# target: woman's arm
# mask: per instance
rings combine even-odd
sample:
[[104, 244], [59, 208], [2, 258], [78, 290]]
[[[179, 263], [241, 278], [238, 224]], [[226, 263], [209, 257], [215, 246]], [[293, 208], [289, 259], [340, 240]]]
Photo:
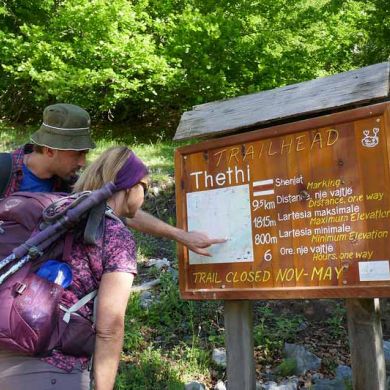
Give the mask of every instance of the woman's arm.
[[122, 272], [112, 272], [103, 274], [98, 293], [96, 325], [96, 336], [94, 358], [93, 369], [95, 385], [95, 390], [112, 390], [114, 385], [116, 375], [123, 343], [125, 313], [132, 283], [134, 278], [133, 274]]

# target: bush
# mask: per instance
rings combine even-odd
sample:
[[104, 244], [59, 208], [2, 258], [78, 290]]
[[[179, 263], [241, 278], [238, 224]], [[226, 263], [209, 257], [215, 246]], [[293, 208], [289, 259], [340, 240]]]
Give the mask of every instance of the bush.
[[139, 355], [139, 361], [134, 364], [122, 363], [119, 370], [115, 386], [115, 390], [144, 390], [148, 389], [159, 390], [182, 390], [184, 386], [184, 382], [181, 382], [179, 372], [173, 368], [165, 358], [161, 355], [160, 351], [148, 349]]
[[270, 307], [266, 306], [261, 308], [260, 323], [254, 327], [254, 340], [255, 346], [259, 347], [262, 350], [263, 354], [267, 360], [272, 361], [276, 355], [280, 355], [286, 341], [287, 342], [292, 342], [295, 338], [300, 325], [304, 319], [298, 315], [285, 315], [274, 313]]

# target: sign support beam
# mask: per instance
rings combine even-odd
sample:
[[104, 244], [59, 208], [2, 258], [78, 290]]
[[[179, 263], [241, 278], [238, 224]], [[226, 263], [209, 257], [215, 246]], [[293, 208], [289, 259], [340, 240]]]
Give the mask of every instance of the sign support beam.
[[353, 385], [353, 389], [357, 390], [361, 389], [380, 390], [384, 390], [386, 385], [386, 370], [383, 347], [383, 340], [380, 316], [379, 298], [373, 299], [346, 299], [348, 327], [348, 331], [351, 353]]
[[227, 388], [230, 390], [256, 390], [256, 381], [254, 357], [253, 326], [253, 304], [251, 301], [227, 300], [224, 303], [225, 339], [227, 353]]

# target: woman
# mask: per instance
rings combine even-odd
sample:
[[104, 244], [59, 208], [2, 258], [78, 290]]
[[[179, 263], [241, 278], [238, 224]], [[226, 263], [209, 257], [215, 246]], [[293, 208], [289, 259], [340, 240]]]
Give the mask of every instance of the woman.
[[[136, 269], [136, 250], [133, 236], [119, 218], [106, 217], [103, 235], [94, 246], [84, 244], [81, 238], [75, 240], [70, 255], [64, 260], [71, 266], [73, 278], [71, 285], [67, 288], [61, 302], [68, 308], [87, 294], [98, 289], [96, 317], [96, 335], [93, 362], [93, 377], [96, 390], [107, 390], [113, 388], [123, 342], [125, 311]], [[0, 390], [20, 390], [28, 388], [33, 390], [50, 389], [60, 390], [71, 389], [88, 389], [90, 384], [89, 358], [66, 355], [60, 351], [54, 351], [50, 357], [44, 358], [28, 357], [5, 352], [0, 353]], [[88, 167], [75, 185], [75, 192], [98, 189], [112, 180], [116, 186], [116, 191], [107, 203], [116, 216], [131, 218], [142, 205], [148, 179], [148, 169], [127, 147], [115, 147], [106, 151]], [[89, 303], [78, 311], [81, 315], [91, 317], [93, 313], [93, 304]]]

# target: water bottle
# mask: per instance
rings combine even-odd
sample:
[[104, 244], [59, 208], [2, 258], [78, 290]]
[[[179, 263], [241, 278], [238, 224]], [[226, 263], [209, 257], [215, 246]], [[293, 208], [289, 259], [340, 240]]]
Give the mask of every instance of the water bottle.
[[63, 288], [67, 288], [71, 284], [72, 280], [72, 270], [70, 266], [66, 263], [55, 260], [48, 260], [42, 264], [36, 272], [37, 275], [52, 282], [62, 286]]

